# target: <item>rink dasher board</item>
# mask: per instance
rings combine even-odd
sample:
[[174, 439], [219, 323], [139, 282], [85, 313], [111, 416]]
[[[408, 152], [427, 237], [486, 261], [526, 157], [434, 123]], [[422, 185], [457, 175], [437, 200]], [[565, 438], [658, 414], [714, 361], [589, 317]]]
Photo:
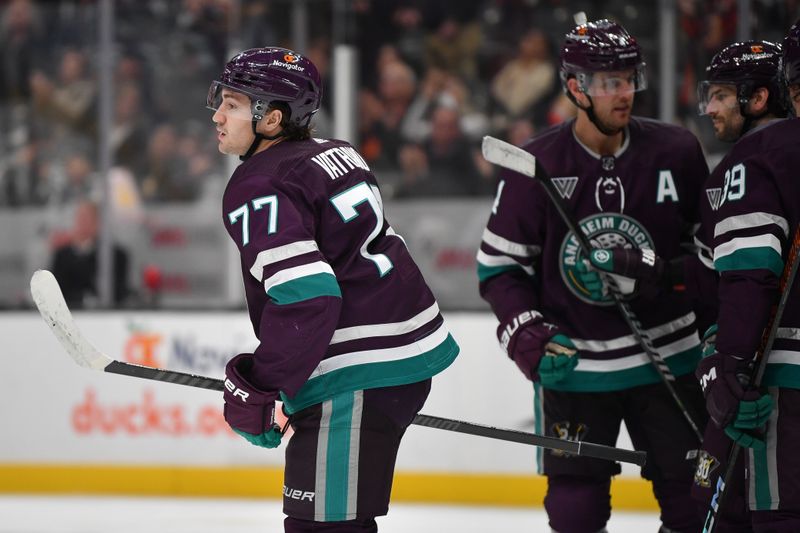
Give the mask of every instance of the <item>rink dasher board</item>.
[[[49, 477], [51, 490], [69, 491], [78, 488], [124, 493], [152, 490], [203, 493], [204, 479], [209, 478], [207, 493], [219, 480], [220, 470], [226, 471], [231, 484], [248, 493], [280, 497], [282, 452], [257, 449], [231, 433], [221, 417], [221, 399], [218, 393], [92, 372], [73, 365], [35, 312], [0, 314], [0, 335], [7, 340], [8, 386], [0, 389], [0, 416], [7, 430], [0, 446], [0, 492], [36, 490], [37, 481]], [[526, 502], [544, 487], [542, 478], [536, 476], [532, 447], [415, 427], [408, 430], [398, 457], [396, 494], [409, 501]], [[245, 313], [151, 312], [77, 312], [76, 323], [99, 349], [129, 362], [153, 364], [175, 370], [211, 376], [222, 376], [225, 361], [232, 355], [255, 348], [256, 342]], [[448, 313], [444, 319], [463, 350], [454, 364], [436, 378], [425, 411], [431, 414], [532, 432], [532, 389], [498, 347], [494, 336], [495, 318], [487, 313]], [[630, 496], [614, 496], [631, 502], [644, 490], [636, 467], [624, 464], [619, 486], [631, 484]], [[617, 445], [631, 448], [626, 434]], [[452, 487], [470, 487], [461, 497]], [[647, 502], [639, 502], [630, 508], [649, 509]], [[475, 404], [475, 390], [487, 399]]]

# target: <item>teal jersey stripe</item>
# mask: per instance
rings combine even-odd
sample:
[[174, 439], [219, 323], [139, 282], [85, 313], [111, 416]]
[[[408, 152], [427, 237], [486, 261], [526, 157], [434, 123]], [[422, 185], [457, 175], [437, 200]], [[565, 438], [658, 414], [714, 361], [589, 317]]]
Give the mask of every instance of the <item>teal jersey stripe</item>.
[[352, 392], [335, 395], [332, 399], [332, 411], [329, 428], [327, 448], [327, 459], [325, 515], [325, 522], [347, 520], [347, 510], [349, 479], [349, 468], [351, 433], [354, 397]]
[[505, 272], [517, 269], [521, 269], [520, 267], [513, 265], [492, 266], [488, 266], [480, 263], [478, 263], [477, 269], [477, 273], [479, 281], [482, 282], [490, 278]]
[[[630, 369], [606, 372], [598, 372], [574, 371], [568, 377], [554, 385], [548, 385], [549, 389], [574, 392], [604, 392], [621, 390], [637, 386], [660, 382], [661, 378], [652, 364], [648, 363]], [[675, 376], [681, 376], [693, 372], [701, 358], [701, 349], [699, 344], [689, 349], [666, 358], [665, 362]]]
[[290, 414], [344, 392], [382, 387], [389, 387], [418, 382], [429, 378], [447, 368], [454, 360], [459, 352], [459, 348], [452, 335], [448, 334], [447, 338], [432, 350], [409, 358], [391, 361], [368, 363], [341, 368], [308, 380], [292, 399], [281, 393], [286, 411]]
[[763, 375], [762, 385], [771, 387], [774, 386], [785, 388], [800, 389], [800, 365], [785, 363], [768, 364]]
[[775, 249], [770, 247], [758, 247], [754, 248], [745, 248], [732, 253], [714, 261], [714, 266], [717, 271], [721, 273], [727, 271], [765, 269], [769, 270], [779, 277], [782, 273], [784, 265], [781, 257]]
[[767, 449], [759, 450], [749, 450], [753, 472], [752, 472], [754, 487], [754, 495], [751, 496], [751, 505], [754, 498], [755, 501], [755, 507], [754, 511], [766, 510], [770, 510], [772, 506], [772, 497], [770, 489], [767, 453]]
[[335, 277], [328, 273], [318, 273], [291, 280], [286, 282], [272, 287], [267, 291], [267, 295], [278, 305], [283, 305], [290, 304], [322, 296], [333, 296], [341, 298], [341, 292]]

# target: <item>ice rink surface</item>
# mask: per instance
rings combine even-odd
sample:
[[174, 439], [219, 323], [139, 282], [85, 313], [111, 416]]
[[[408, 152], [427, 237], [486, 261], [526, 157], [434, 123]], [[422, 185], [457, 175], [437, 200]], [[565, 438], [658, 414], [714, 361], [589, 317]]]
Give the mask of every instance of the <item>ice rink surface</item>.
[[[51, 497], [27, 496], [0, 496], [0, 533], [224, 533], [228, 532], [267, 533], [281, 533], [283, 516], [280, 502], [276, 500], [248, 500], [96, 497], [67, 496]], [[492, 507], [469, 507], [393, 504], [388, 516], [378, 519], [380, 533], [523, 533], [550, 532], [543, 509], [532, 509]], [[609, 533], [656, 533], [659, 523], [656, 514], [614, 513], [608, 525]]]

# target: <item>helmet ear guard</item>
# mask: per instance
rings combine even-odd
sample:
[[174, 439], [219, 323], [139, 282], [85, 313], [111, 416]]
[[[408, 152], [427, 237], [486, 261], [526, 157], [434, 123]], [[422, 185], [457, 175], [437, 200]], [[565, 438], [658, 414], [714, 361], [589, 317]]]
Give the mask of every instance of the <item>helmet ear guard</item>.
[[261, 100], [252, 100], [251, 105], [251, 111], [253, 120], [262, 120], [267, 110], [267, 105]]

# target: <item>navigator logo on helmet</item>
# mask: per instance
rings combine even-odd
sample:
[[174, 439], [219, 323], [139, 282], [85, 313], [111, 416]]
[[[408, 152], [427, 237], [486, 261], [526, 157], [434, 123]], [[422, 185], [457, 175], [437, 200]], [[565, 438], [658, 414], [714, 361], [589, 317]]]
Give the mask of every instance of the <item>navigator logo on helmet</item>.
[[[320, 76], [314, 64], [306, 57], [284, 48], [270, 47], [245, 50], [234, 57], [227, 63], [219, 79], [211, 83], [207, 98], [207, 107], [217, 111], [222, 100], [222, 91], [226, 88], [245, 94], [251, 99], [250, 110], [253, 132], [256, 137], [249, 150], [241, 159], [246, 159], [254, 152], [261, 140], [286, 136], [289, 131], [308, 128], [312, 116], [319, 108], [322, 95], [322, 86]], [[283, 131], [273, 138], [256, 132], [256, 126], [268, 111], [275, 108], [284, 112]]]
[[[605, 19], [576, 26], [571, 32], [567, 34], [560, 55], [560, 76], [563, 88], [566, 94], [575, 105], [587, 112], [590, 119], [600, 131], [607, 135], [615, 133], [608, 131], [597, 121], [591, 101], [591, 97], [600, 95], [604, 88], [592, 85], [593, 75], [598, 72], [611, 72], [633, 70], [632, 84], [634, 93], [646, 89], [646, 66], [638, 42], [621, 25]], [[576, 79], [580, 91], [587, 95], [590, 105], [584, 108], [569, 90], [567, 82], [572, 78]]]
[[[778, 117], [786, 116], [787, 109], [780, 69], [781, 55], [780, 45], [767, 41], [758, 41], [753, 40], [729, 45], [715, 55], [706, 69], [706, 79], [698, 84], [698, 103], [701, 115], [706, 114], [709, 101], [709, 88], [713, 85], [733, 85], [736, 89], [736, 97], [741, 115], [745, 118], [742, 134], [749, 130], [754, 121], [770, 113]], [[767, 106], [764, 112], [755, 117], [747, 111], [748, 103], [756, 89], [764, 87], [769, 91]]]

